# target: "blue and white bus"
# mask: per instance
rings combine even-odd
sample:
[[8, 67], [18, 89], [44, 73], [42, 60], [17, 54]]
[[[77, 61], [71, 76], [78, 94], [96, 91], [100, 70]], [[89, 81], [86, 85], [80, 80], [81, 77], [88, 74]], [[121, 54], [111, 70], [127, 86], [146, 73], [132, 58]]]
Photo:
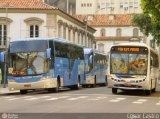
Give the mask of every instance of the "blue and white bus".
[[[73, 44], [63, 39], [57, 38], [29, 38], [27, 39], [18, 40], [14, 41], [11, 41], [10, 44], [8, 51], [7, 60], [8, 73], [7, 77], [8, 81], [8, 86], [10, 90], [20, 90], [20, 94], [25, 94], [29, 91], [27, 90], [38, 89], [46, 89], [49, 91], [54, 91], [58, 92], [60, 87], [69, 87], [73, 89], [79, 89], [79, 88], [82, 83], [84, 79], [84, 56], [83, 47]], [[1, 53], [1, 61], [4, 61], [4, 55], [5, 54]]]
[[106, 85], [107, 83], [107, 62], [108, 58], [106, 54], [97, 50], [90, 48], [84, 48], [84, 52], [85, 66], [85, 80], [83, 84], [83, 86], [89, 85], [90, 86], [95, 87], [97, 83], [98, 84], [102, 84]]

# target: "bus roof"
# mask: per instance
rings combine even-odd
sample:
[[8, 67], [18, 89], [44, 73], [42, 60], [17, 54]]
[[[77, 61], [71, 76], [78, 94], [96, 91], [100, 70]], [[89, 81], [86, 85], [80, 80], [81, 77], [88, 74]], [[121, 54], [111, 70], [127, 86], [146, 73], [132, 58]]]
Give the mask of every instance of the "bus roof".
[[82, 46], [75, 44], [74, 44], [71, 42], [67, 40], [60, 38], [25, 38], [23, 39], [19, 39], [11, 41], [10, 42], [10, 47], [9, 49], [10, 53], [17, 52], [23, 52], [21, 51], [25, 52], [38, 51], [45, 51], [43, 50], [47, 49], [48, 45], [48, 41], [60, 42], [61, 43], [74, 45], [82, 48]]

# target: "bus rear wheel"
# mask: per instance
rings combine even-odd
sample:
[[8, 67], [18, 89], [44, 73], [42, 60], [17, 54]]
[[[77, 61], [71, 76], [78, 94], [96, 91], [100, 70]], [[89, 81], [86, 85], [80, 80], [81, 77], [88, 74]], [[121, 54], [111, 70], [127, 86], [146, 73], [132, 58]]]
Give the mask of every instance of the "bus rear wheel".
[[145, 94], [148, 95], [150, 95], [151, 94], [151, 90], [145, 90]]
[[60, 85], [60, 81], [58, 79], [57, 84], [58, 85], [54, 88], [54, 92], [57, 93], [59, 92]]
[[92, 83], [92, 87], [95, 88], [97, 84], [96, 82], [96, 78], [95, 76], [94, 83], [93, 85]]
[[20, 90], [20, 94], [27, 94], [28, 91], [26, 90]]
[[112, 92], [113, 94], [117, 94], [117, 88], [112, 88]]

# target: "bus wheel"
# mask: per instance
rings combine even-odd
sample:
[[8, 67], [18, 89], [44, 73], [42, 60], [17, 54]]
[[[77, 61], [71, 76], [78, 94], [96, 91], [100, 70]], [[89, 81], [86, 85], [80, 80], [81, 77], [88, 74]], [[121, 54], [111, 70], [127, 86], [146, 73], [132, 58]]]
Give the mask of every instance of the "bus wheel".
[[80, 79], [78, 79], [77, 85], [75, 87], [76, 90], [80, 89]]
[[73, 90], [79, 90], [81, 86], [80, 83], [80, 79], [78, 79], [77, 84], [70, 87], [72, 91]]
[[104, 86], [107, 86], [108, 84], [107, 80], [107, 76], [106, 75]]
[[112, 88], [112, 92], [113, 94], [117, 94], [117, 88]]
[[54, 92], [57, 92], [55, 93], [59, 92], [60, 83], [58, 79], [57, 81], [57, 85], [55, 89], [54, 87]]
[[150, 95], [151, 94], [151, 90], [145, 90], [145, 94], [148, 95]]
[[26, 90], [20, 90], [20, 94], [27, 94], [28, 91]]
[[94, 89], [96, 86], [96, 77], [94, 80], [94, 84], [92, 86]]

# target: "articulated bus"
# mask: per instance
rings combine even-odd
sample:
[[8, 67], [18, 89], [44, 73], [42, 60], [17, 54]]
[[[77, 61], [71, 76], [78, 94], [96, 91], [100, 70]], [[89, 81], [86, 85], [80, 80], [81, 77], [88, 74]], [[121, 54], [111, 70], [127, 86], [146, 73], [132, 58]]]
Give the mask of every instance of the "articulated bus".
[[[84, 56], [83, 47], [76, 45], [66, 41], [66, 40], [58, 38], [29, 38], [27, 39], [18, 40], [14, 41], [11, 41], [10, 44], [8, 51], [7, 60], [8, 73], [7, 76], [8, 82], [8, 86], [10, 90], [20, 90], [20, 94], [25, 94], [29, 91], [27, 90], [42, 89], [46, 89], [49, 91], [54, 91], [58, 92], [60, 87], [69, 87], [73, 89], [79, 89], [79, 88], [82, 83], [84, 79]], [[1, 61], [4, 61], [4, 53], [1, 53]]]
[[84, 52], [85, 66], [85, 80], [83, 84], [83, 86], [87, 86], [88, 85], [92, 87], [95, 87], [97, 83], [98, 84], [102, 84], [106, 85], [107, 83], [107, 61], [108, 59], [106, 54], [97, 50], [90, 48], [84, 48]]
[[142, 90], [144, 91], [146, 95], [150, 95], [152, 91], [154, 92], [156, 88], [156, 84], [159, 78], [160, 78], [159, 75], [160, 74], [159, 70], [158, 55], [155, 50], [154, 50], [145, 44], [141, 43], [123, 43], [125, 44], [120, 44], [112, 46], [110, 50], [109, 70], [108, 81], [108, 87], [112, 88], [112, 93], [115, 94], [116, 94], [118, 89], [125, 90]]

